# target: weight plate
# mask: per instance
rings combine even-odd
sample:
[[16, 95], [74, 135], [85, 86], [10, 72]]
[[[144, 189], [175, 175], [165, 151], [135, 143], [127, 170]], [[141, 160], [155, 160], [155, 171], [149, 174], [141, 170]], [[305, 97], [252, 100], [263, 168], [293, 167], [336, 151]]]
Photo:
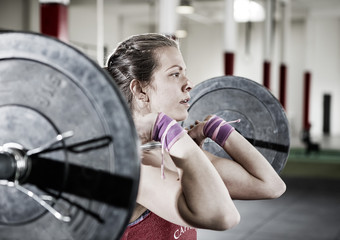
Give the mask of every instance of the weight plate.
[[[239, 133], [255, 146], [258, 150], [270, 163], [278, 174], [283, 169], [286, 163], [289, 152], [290, 142], [288, 122], [284, 110], [278, 100], [263, 86], [251, 80], [245, 78], [233, 76], [223, 76], [207, 80], [197, 85], [191, 92], [191, 96], [189, 112], [189, 117], [183, 123], [183, 127], [188, 127], [193, 124], [197, 120], [203, 120], [206, 116], [214, 114], [221, 117], [227, 121], [231, 121], [241, 119], [240, 123], [231, 123]], [[228, 154], [214, 142], [210, 139], [206, 139], [203, 146], [204, 149], [218, 156], [222, 157], [231, 158]]]
[[[132, 214], [137, 194], [139, 178], [139, 147], [133, 122], [126, 104], [111, 77], [95, 63], [78, 50], [56, 39], [38, 34], [18, 32], [0, 32], [0, 146], [9, 143], [18, 143], [28, 150], [39, 147], [55, 138], [59, 134], [72, 130], [74, 135], [58, 145], [60, 149], [32, 157], [30, 174], [22, 186], [39, 195], [52, 195], [56, 199], [49, 204], [63, 214], [71, 217], [71, 221], [67, 223], [59, 221], [31, 198], [15, 189], [5, 186], [0, 186], [0, 238], [19, 239], [119, 239]], [[101, 137], [109, 140], [100, 148], [94, 143], [94, 149], [84, 152], [79, 146], [78, 151], [66, 147], [84, 141]]]

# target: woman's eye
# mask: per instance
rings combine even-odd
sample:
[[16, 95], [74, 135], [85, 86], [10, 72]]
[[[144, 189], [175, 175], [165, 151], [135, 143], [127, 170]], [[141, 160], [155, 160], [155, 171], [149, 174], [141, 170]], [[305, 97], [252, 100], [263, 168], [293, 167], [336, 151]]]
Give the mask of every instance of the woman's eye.
[[177, 78], [180, 76], [180, 73], [174, 73], [170, 75], [173, 76]]

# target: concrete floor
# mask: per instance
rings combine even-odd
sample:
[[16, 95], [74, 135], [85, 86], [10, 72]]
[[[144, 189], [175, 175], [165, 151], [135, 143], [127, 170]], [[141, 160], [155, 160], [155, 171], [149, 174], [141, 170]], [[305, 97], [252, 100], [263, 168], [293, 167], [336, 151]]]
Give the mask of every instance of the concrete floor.
[[287, 190], [284, 195], [277, 199], [273, 200], [243, 201], [234, 201], [241, 215], [241, 222], [235, 228], [225, 231], [198, 230], [198, 240], [340, 240], [340, 136], [330, 136], [313, 137], [313, 142], [320, 144], [320, 152], [316, 152], [306, 155], [304, 150], [305, 146], [297, 136], [292, 136], [291, 141], [291, 153], [289, 157], [285, 169], [280, 173], [287, 186]]
[[218, 231], [198, 230], [198, 240], [298, 240], [340, 240], [340, 179], [326, 179], [296, 178], [290, 177], [284, 179], [287, 185], [287, 190], [285, 194], [278, 199], [272, 200], [246, 201], [234, 201], [241, 215], [241, 220], [240, 224], [231, 230], [219, 232]]

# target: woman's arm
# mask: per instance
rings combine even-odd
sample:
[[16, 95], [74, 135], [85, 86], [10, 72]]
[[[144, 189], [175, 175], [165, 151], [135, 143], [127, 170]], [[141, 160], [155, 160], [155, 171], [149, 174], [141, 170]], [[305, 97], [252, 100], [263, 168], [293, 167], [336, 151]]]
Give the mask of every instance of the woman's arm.
[[266, 159], [244, 138], [236, 131], [233, 131], [225, 143], [223, 147], [225, 150], [235, 161], [232, 161], [217, 157], [208, 153], [209, 157], [224, 181], [233, 199], [261, 199], [276, 198], [280, 196], [285, 192], [286, 188], [285, 184]]
[[[280, 196], [284, 193], [286, 188], [285, 184], [269, 163], [245, 138], [236, 131], [232, 131], [228, 138], [223, 145], [223, 149], [232, 157], [234, 161], [218, 157], [210, 153], [206, 152], [207, 155], [219, 173], [228, 189], [230, 194], [233, 199], [259, 199], [276, 198]], [[197, 122], [197, 125], [192, 128], [189, 133], [200, 145], [205, 137], [203, 134], [203, 127], [206, 122]]]
[[[230, 228], [239, 223], [240, 216], [233, 202], [225, 185], [213, 164], [204, 153], [190, 137], [186, 132], [184, 135], [175, 142], [169, 151], [169, 155], [176, 166], [180, 171], [180, 177], [179, 181], [177, 172], [165, 170], [165, 179], [161, 179], [160, 173], [160, 169], [151, 165], [142, 164], [140, 183], [137, 202], [161, 217], [165, 219], [180, 225], [187, 225], [195, 227], [222, 230]], [[148, 159], [143, 159], [143, 162], [148, 161]], [[158, 162], [160, 157], [158, 154]], [[146, 155], [146, 158], [151, 157]]]

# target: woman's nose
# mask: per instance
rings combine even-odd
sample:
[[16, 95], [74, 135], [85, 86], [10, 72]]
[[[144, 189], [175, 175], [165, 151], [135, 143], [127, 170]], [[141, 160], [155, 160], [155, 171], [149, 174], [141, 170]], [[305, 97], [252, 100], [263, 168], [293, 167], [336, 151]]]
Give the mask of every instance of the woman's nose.
[[193, 85], [191, 81], [187, 78], [186, 79], [186, 84], [184, 86], [183, 90], [187, 92], [191, 91], [193, 87]]

